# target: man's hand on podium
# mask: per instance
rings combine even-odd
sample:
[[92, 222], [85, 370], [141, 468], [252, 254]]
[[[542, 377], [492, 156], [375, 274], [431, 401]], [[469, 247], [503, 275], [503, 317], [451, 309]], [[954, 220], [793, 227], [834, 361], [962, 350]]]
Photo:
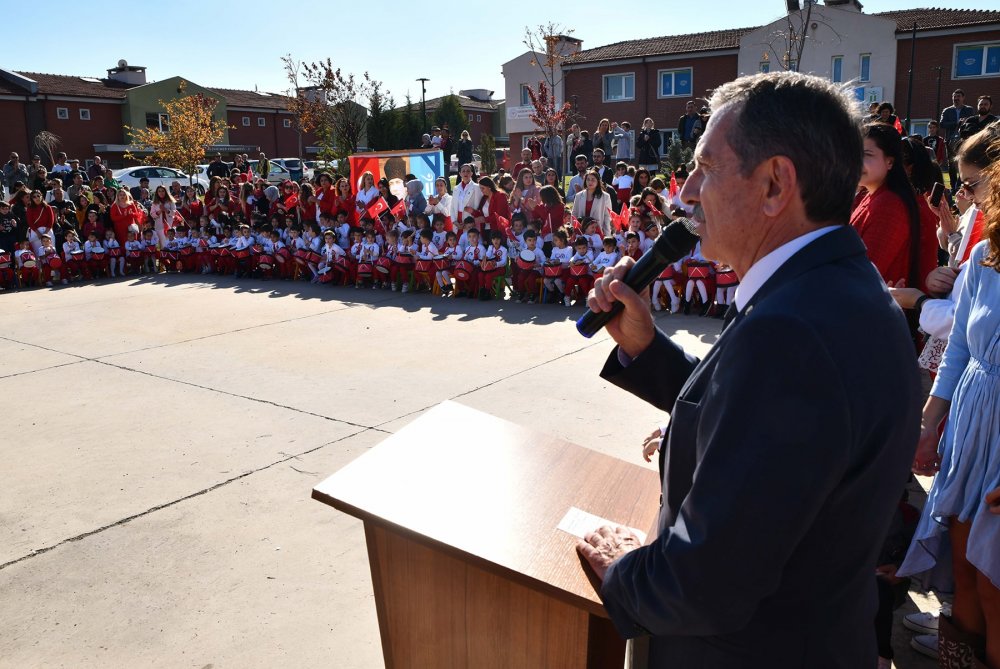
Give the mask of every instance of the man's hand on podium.
[[626, 553], [639, 548], [642, 544], [639, 538], [626, 528], [620, 527], [603, 526], [585, 536], [583, 541], [578, 542], [577, 547], [578, 552], [585, 558], [598, 577], [602, 582], [608, 569], [613, 562]]

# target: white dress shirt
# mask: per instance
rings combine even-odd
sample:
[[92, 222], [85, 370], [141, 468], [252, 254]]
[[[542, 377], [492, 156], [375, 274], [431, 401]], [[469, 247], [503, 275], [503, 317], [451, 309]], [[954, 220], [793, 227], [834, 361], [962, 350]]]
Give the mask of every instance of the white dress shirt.
[[737, 288], [734, 300], [737, 310], [742, 311], [756, 293], [779, 268], [796, 253], [813, 241], [842, 226], [826, 226], [796, 238], [779, 247], [754, 263], [744, 276], [740, 277], [740, 282]]

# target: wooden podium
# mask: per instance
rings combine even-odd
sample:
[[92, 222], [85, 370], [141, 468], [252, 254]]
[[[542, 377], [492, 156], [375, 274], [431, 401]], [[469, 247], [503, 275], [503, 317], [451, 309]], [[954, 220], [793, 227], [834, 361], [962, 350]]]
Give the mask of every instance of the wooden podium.
[[312, 497], [363, 520], [385, 663], [389, 669], [413, 668], [538, 669], [623, 667], [625, 644], [615, 631], [575, 549], [577, 538], [557, 527], [571, 506], [642, 531], [653, 527], [658, 512], [659, 478], [654, 472], [528, 429], [452, 402], [443, 402], [315, 487]]

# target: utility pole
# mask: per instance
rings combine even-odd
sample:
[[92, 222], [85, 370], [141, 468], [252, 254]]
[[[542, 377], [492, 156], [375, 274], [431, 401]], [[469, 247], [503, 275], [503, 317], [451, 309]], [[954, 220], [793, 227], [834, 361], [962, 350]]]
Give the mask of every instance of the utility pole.
[[423, 123], [422, 132], [426, 132], [428, 128], [427, 124], [427, 120], [425, 96], [425, 84], [430, 79], [421, 77], [417, 79], [421, 84], [421, 104]]
[[931, 69], [936, 70], [937, 74], [937, 93], [936, 100], [935, 115], [939, 115], [941, 112], [941, 92], [942, 76], [943, 66], [937, 66]]
[[908, 134], [910, 130], [911, 108], [912, 102], [913, 74], [915, 57], [916, 41], [917, 23], [914, 22], [911, 35], [911, 59], [909, 73], [907, 101], [906, 114], [906, 122], [904, 125], [904, 133]]

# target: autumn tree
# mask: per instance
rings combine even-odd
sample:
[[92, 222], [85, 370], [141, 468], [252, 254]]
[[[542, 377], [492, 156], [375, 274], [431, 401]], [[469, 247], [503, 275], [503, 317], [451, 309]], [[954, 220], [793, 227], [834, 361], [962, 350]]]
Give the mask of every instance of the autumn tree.
[[[187, 83], [182, 81], [178, 89], [181, 97], [170, 100], [160, 100], [159, 104], [165, 111], [169, 125], [168, 129], [124, 127], [135, 149], [151, 152], [141, 160], [146, 164], [157, 164], [175, 167], [187, 173], [192, 180], [199, 163], [203, 162], [208, 147], [221, 141], [229, 127], [223, 119], [213, 116], [218, 101], [200, 94], [183, 96]], [[128, 151], [124, 157], [133, 160], [137, 158]]]
[[456, 142], [462, 131], [469, 128], [467, 115], [464, 109], [462, 108], [458, 97], [453, 94], [449, 94], [441, 99], [437, 108], [434, 112], [432, 118], [433, 123], [441, 128], [448, 128], [452, 137]]
[[[575, 30], [566, 28], [556, 23], [550, 22], [533, 27], [525, 26], [523, 43], [533, 55], [529, 64], [538, 68], [540, 77], [538, 86], [527, 85], [528, 90], [535, 112], [530, 119], [549, 136], [558, 133], [566, 126], [582, 118], [574, 107], [567, 102], [556, 107], [555, 92], [559, 90], [563, 80], [562, 64], [575, 53], [574, 43], [566, 40]], [[541, 95], [544, 84], [545, 96]], [[535, 119], [536, 114], [541, 121]]]
[[302, 69], [302, 63], [293, 59], [289, 53], [281, 58], [290, 87], [286, 92], [288, 99], [288, 111], [293, 115], [293, 125], [297, 134], [298, 155], [299, 159], [304, 159], [303, 135], [315, 130], [319, 122], [319, 118], [324, 111], [322, 103], [315, 95], [311, 95], [309, 90], [304, 89], [300, 76]]
[[536, 90], [529, 86], [527, 91], [534, 111], [529, 115], [530, 120], [549, 137], [560, 133], [566, 126], [571, 113], [571, 105], [565, 102], [557, 108], [555, 98], [545, 81], [540, 81]]

